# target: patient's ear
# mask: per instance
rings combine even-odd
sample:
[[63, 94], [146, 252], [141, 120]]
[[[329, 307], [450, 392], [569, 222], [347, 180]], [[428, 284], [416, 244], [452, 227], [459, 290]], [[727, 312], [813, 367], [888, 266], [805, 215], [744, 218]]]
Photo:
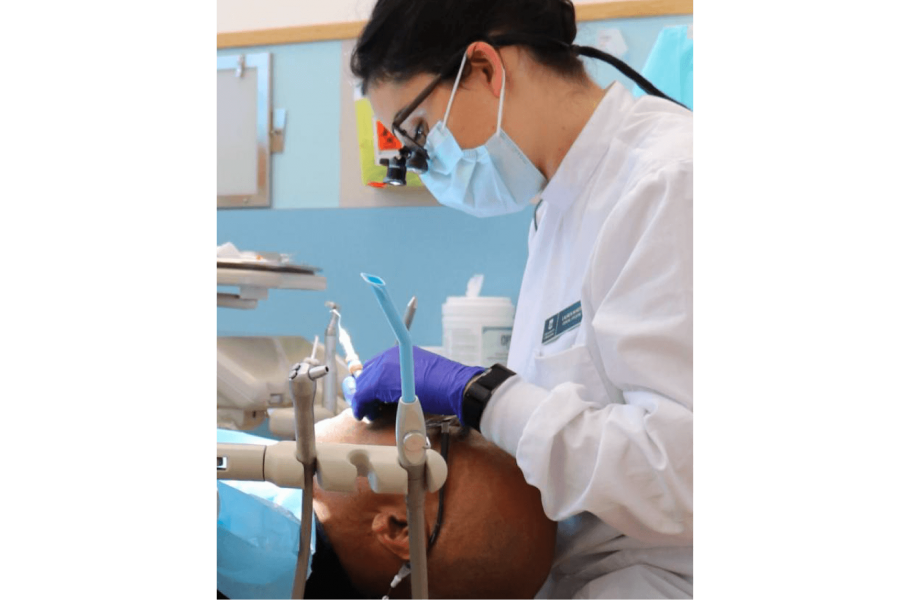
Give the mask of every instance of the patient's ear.
[[372, 531], [378, 541], [393, 554], [405, 561], [409, 561], [410, 557], [409, 544], [409, 531], [405, 507], [384, 506], [372, 521]]

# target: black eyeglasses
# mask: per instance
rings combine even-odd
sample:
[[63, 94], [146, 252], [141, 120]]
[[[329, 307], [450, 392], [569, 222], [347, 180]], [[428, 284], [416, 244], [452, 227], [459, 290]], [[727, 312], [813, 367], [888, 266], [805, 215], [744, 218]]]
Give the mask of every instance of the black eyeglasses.
[[407, 170], [420, 174], [427, 172], [429, 155], [424, 146], [426, 137], [425, 133], [421, 131], [414, 132], [412, 135], [403, 128], [403, 124], [406, 120], [433, 91], [451, 71], [454, 65], [461, 61], [465, 49], [455, 55], [432, 81], [410, 102], [394, 116], [391, 126], [392, 133], [404, 144], [397, 156], [379, 161], [388, 168], [383, 183], [396, 186], [406, 185], [406, 174]]
[[425, 159], [429, 158], [427, 152], [424, 147], [425, 137], [424, 133], [420, 132], [411, 135], [401, 126], [405, 121], [432, 92], [441, 82], [445, 75], [441, 72], [409, 103], [395, 115], [392, 125], [392, 131], [396, 137], [413, 150], [422, 153]]
[[392, 132], [403, 144], [397, 155], [388, 159], [381, 159], [380, 163], [388, 168], [383, 183], [394, 186], [406, 186], [406, 170], [419, 174], [425, 173], [428, 169], [428, 153], [424, 147], [426, 135], [421, 130], [411, 136], [401, 125], [437, 86], [442, 80], [443, 74], [436, 77], [419, 95], [396, 115], [391, 126]]

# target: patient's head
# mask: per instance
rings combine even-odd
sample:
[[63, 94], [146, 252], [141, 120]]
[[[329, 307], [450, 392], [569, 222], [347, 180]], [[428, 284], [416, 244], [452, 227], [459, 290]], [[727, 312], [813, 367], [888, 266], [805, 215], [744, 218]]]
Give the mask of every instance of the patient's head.
[[[548, 575], [554, 552], [556, 524], [544, 516], [538, 490], [528, 485], [512, 457], [474, 431], [463, 436], [457, 429], [451, 436], [448, 459], [448, 473], [445, 489], [443, 521], [437, 541], [428, 554], [428, 580], [430, 597], [525, 598], [534, 596]], [[364, 593], [379, 597], [387, 592], [392, 578], [409, 558], [407, 515], [404, 495], [372, 493], [366, 478], [358, 478], [356, 494], [326, 492], [317, 487], [314, 494], [315, 512], [355, 587]], [[325, 442], [383, 445], [395, 445], [393, 415], [373, 423], [356, 421], [349, 410], [333, 418], [316, 424], [317, 441]], [[438, 495], [437, 491], [426, 496], [426, 526], [429, 534], [433, 530], [438, 510]], [[390, 597], [410, 597], [408, 577]], [[438, 450], [440, 437], [438, 431], [432, 436], [432, 446]]]

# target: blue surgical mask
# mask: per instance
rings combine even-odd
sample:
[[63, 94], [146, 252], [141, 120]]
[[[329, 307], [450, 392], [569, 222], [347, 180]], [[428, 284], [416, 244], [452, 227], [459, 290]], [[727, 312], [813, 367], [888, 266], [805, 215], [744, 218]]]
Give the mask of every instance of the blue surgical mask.
[[471, 149], [462, 150], [450, 131], [445, 125], [460, 81], [466, 59], [464, 55], [444, 117], [428, 134], [425, 145], [429, 158], [429, 169], [420, 176], [427, 188], [441, 204], [480, 217], [494, 216], [518, 212], [543, 190], [547, 182], [543, 175], [501, 128], [505, 91], [505, 71], [502, 67], [502, 81], [496, 131], [484, 145]]

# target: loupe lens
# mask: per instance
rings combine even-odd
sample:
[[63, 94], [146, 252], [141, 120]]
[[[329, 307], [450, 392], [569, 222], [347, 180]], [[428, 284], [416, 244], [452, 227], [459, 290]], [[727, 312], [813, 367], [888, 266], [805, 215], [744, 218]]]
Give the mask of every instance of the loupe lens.
[[417, 150], [412, 150], [407, 160], [407, 168], [411, 171], [418, 174], [425, 173], [428, 169], [427, 159], [425, 154]]
[[387, 173], [382, 183], [395, 186], [406, 186], [406, 170], [407, 172], [406, 160], [401, 156], [395, 156], [390, 159], [387, 168]]

